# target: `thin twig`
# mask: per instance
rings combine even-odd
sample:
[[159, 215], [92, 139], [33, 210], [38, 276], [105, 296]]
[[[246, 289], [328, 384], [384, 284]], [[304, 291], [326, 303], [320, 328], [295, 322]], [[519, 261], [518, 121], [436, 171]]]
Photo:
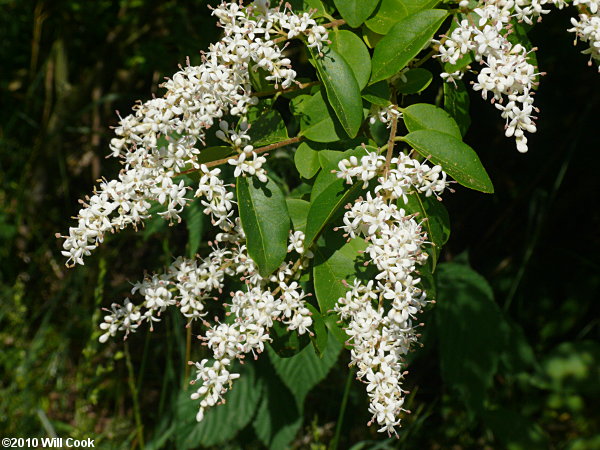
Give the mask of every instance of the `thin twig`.
[[[392, 114], [391, 125], [391, 129], [389, 138], [387, 146], [386, 160], [384, 170], [384, 178], [386, 177], [390, 167], [394, 146], [397, 130], [397, 126], [398, 118], [396, 114]], [[395, 91], [392, 94], [392, 101], [395, 105], [396, 101], [396, 96]]]
[[[299, 142], [304, 139], [303, 136], [297, 136], [292, 138], [262, 147], [253, 150], [254, 153], [258, 154], [289, 145]], [[213, 167], [224, 164], [231, 160], [235, 160], [239, 158], [240, 154], [238, 154], [233, 156], [209, 162], [203, 165], [208, 168]], [[200, 169], [193, 168], [176, 174], [175, 176], [180, 176], [199, 171]]]
[[[346, 24], [346, 21], [343, 19], [339, 19], [322, 25], [323, 27], [328, 28], [337, 27]], [[275, 44], [283, 42], [287, 40], [288, 40], [287, 36], [282, 36], [284, 37], [277, 38], [272, 41]]]

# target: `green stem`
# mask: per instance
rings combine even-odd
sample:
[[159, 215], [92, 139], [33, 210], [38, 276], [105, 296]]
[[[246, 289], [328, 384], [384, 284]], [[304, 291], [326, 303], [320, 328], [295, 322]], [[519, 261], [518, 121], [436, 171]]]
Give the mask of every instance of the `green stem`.
[[128, 341], [125, 341], [124, 350], [125, 355], [126, 359], [126, 364], [128, 372], [128, 382], [130, 390], [132, 395], [134, 411], [134, 415], [136, 424], [136, 430], [140, 448], [144, 449], [143, 424], [141, 418], [141, 416], [138, 398], [138, 393], [135, 381], [135, 376], [128, 345]]
[[330, 445], [330, 450], [337, 450], [341, 433], [344, 417], [349, 395], [353, 378], [354, 378], [354, 368], [349, 368], [348, 376], [347, 377], [342, 400], [341, 404], [335, 433], [334, 438]]

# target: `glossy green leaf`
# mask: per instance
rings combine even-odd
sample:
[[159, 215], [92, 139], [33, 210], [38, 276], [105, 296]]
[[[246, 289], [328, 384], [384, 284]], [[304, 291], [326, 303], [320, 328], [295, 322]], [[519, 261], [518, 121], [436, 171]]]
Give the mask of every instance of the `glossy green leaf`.
[[[323, 168], [315, 180], [311, 194], [311, 204], [307, 219], [305, 245], [310, 246], [320, 233], [324, 230], [328, 223], [334, 221], [343, 214], [343, 208], [347, 203], [351, 202], [359, 195], [362, 190], [362, 184], [358, 183], [351, 185], [346, 184], [344, 180], [338, 178], [334, 171], [337, 167], [338, 162], [342, 159], [352, 156], [359, 157], [366, 154], [366, 149], [360, 146], [345, 152], [331, 152], [327, 154], [328, 156], [329, 165]], [[366, 146], [367, 150], [372, 151], [377, 151], [374, 147]]]
[[357, 82], [359, 89], [363, 89], [367, 84], [369, 80], [371, 72], [371, 65], [370, 54], [365, 44], [355, 33], [345, 30], [330, 31], [329, 38], [332, 42], [330, 47], [334, 49], [337, 53], [343, 57], [352, 71]]
[[334, 0], [334, 3], [340, 14], [350, 27], [355, 28], [359, 27], [371, 14], [378, 4], [379, 0]]
[[[243, 428], [248, 424], [254, 415], [263, 390], [263, 384], [256, 376], [254, 368], [251, 364], [245, 364], [242, 370], [242, 376], [237, 380], [232, 389], [226, 396], [226, 403], [207, 410], [204, 419], [198, 423], [195, 418], [199, 405], [199, 401], [190, 399], [190, 391], [181, 391], [177, 401], [175, 426], [175, 434], [177, 442], [177, 448], [187, 449], [196, 448], [200, 446], [211, 446], [220, 444], [232, 438]], [[236, 372], [241, 371], [238, 366]]]
[[319, 152], [312, 149], [308, 143], [302, 142], [298, 147], [294, 155], [295, 166], [302, 177], [309, 179], [313, 177], [317, 173], [320, 168], [319, 161]]
[[412, 14], [425, 9], [430, 9], [437, 5], [441, 0], [402, 0], [403, 5], [405, 6], [409, 14]]
[[448, 134], [430, 130], [418, 130], [408, 134], [404, 139], [408, 143], [423, 156], [429, 159], [434, 163], [441, 165], [444, 170], [459, 183], [466, 187], [486, 193], [494, 193], [493, 184], [474, 150], [463, 142]]
[[428, 70], [421, 68], [414, 68], [416, 69], [411, 69], [404, 73], [405, 80], [398, 80], [395, 85], [398, 92], [402, 94], [414, 94], [419, 93], [426, 89], [431, 83], [433, 79], [433, 74]]
[[469, 93], [464, 83], [460, 80], [455, 80], [455, 84], [449, 83], [444, 83], [443, 91], [444, 95], [444, 108], [454, 119], [458, 125], [463, 137], [469, 128], [471, 123], [471, 119], [469, 111], [470, 107], [470, 100]]
[[251, 126], [248, 132], [254, 147], [260, 147], [275, 143], [288, 139], [287, 129], [279, 113], [275, 110], [268, 110], [263, 112], [254, 119], [250, 114], [248, 118]]
[[311, 49], [319, 77], [324, 84], [328, 102], [333, 109], [341, 125], [351, 139], [356, 136], [363, 120], [363, 114], [362, 101], [359, 87], [352, 70], [348, 64], [341, 55], [336, 52], [332, 47], [325, 49], [323, 56], [317, 55], [315, 51]]
[[323, 190], [315, 199], [311, 199], [311, 204], [308, 215], [305, 234], [306, 236], [305, 245], [311, 245], [314, 241], [330, 222], [341, 216], [343, 212], [343, 208], [347, 203], [351, 202], [359, 195], [361, 183], [350, 185], [345, 184], [344, 180], [338, 178], [327, 186]]
[[445, 383], [453, 389], [472, 411], [482, 411], [486, 390], [490, 388], [499, 363], [501, 353], [505, 350], [509, 328], [498, 306], [494, 301], [492, 290], [484, 278], [467, 266], [455, 263], [439, 264], [437, 272], [438, 300], [435, 310], [436, 322], [438, 332], [442, 374]]
[[377, 106], [386, 107], [392, 103], [390, 102], [391, 92], [388, 83], [385, 81], [381, 81], [367, 86], [362, 92], [362, 96], [364, 99]]
[[287, 198], [286, 202], [290, 218], [291, 218], [294, 230], [299, 231], [304, 231], [306, 224], [308, 213], [310, 207], [310, 203], [305, 200], [293, 198]]
[[293, 112], [299, 116], [300, 124], [300, 130], [299, 135], [304, 136], [312, 141], [328, 143], [338, 141], [348, 137], [337, 119], [336, 114], [326, 101], [324, 92], [321, 90], [313, 95], [297, 97], [298, 101], [292, 105], [297, 105]]
[[421, 223], [428, 236], [428, 240], [434, 244], [432, 270], [434, 270], [437, 262], [437, 258], [442, 247], [448, 240], [450, 235], [450, 221], [448, 213], [443, 203], [432, 196], [427, 198], [424, 194], [414, 193], [407, 195], [407, 204], [401, 199], [398, 200], [398, 206], [410, 214], [418, 213], [416, 220]]
[[389, 32], [376, 46], [372, 60], [372, 68], [371, 83], [389, 78], [397, 73], [407, 65], [430, 41], [446, 17], [448, 12], [442, 10], [425, 10], [406, 17], [394, 25]]
[[257, 265], [260, 273], [263, 277], [268, 275], [277, 269], [287, 254], [288, 236], [290, 225], [290, 221], [284, 196], [278, 185], [271, 178], [265, 184], [255, 178], [237, 177], [237, 197], [239, 205], [239, 212], [242, 226], [247, 238], [247, 247], [249, 255]]
[[408, 11], [402, 0], [381, 0], [381, 1], [371, 17], [365, 23], [369, 29], [376, 33], [384, 35], [388, 33], [390, 29], [404, 17], [408, 16]]
[[321, 0], [290, 0], [287, 2], [291, 5], [294, 12], [298, 13], [302, 11], [316, 10], [314, 17], [321, 17], [326, 15], [326, 10]]
[[462, 141], [462, 136], [458, 126], [450, 114], [444, 110], [433, 105], [425, 103], [414, 104], [402, 110], [404, 122], [409, 132], [420, 130], [433, 130], [448, 134]]
[[366, 45], [370, 48], [373, 49], [377, 44], [384, 36], [373, 31], [366, 26], [364, 24], [361, 28], [361, 36]]
[[317, 247], [314, 252], [315, 256], [313, 268], [313, 275], [315, 292], [321, 313], [325, 315], [331, 311], [337, 302], [339, 298], [344, 297], [348, 289], [343, 283], [344, 279], [347, 283], [352, 283], [359, 270], [364, 270], [364, 257], [358, 252], [366, 250], [367, 244], [363, 239], [359, 238], [354, 239], [340, 247], [339, 241], [343, 244], [343, 240], [338, 237], [338, 239], [329, 239], [328, 245], [324, 247]]

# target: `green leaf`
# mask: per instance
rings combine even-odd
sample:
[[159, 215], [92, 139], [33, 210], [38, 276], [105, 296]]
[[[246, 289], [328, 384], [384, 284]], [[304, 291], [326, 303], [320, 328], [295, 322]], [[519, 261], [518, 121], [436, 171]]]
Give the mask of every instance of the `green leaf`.
[[193, 200], [188, 206], [183, 213], [188, 233], [188, 255], [191, 259], [196, 254], [200, 246], [202, 239], [205, 223], [205, 216], [203, 212], [203, 207], [199, 200]]
[[305, 236], [305, 244], [308, 248], [324, 229], [328, 223], [341, 216], [345, 205], [352, 202], [360, 193], [362, 184], [346, 185], [344, 180], [338, 178], [324, 189], [315, 199], [311, 199], [311, 204], [308, 215]]
[[456, 391], [458, 395], [473, 412], [482, 412], [486, 390], [491, 387], [501, 354], [505, 350], [509, 327], [493, 297], [492, 289], [483, 277], [467, 266], [455, 263], [439, 264], [437, 272], [438, 301], [434, 310], [438, 332], [442, 376], [446, 384]]
[[404, 94], [415, 94], [423, 91], [429, 86], [433, 79], [433, 74], [428, 70], [421, 68], [415, 68], [409, 70], [403, 74], [407, 81], [398, 80], [395, 85], [398, 92]]
[[325, 378], [325, 377], [338, 358], [342, 346], [335, 339], [330, 339], [324, 352], [322, 359], [317, 355], [313, 346], [308, 346], [296, 355], [290, 358], [281, 358], [267, 345], [269, 357], [278, 375], [283, 382], [293, 394], [299, 406], [302, 407], [305, 398], [312, 388]]
[[385, 81], [381, 81], [367, 86], [362, 92], [362, 97], [366, 100], [375, 105], [382, 107], [386, 107], [391, 104], [390, 100], [391, 92], [388, 83]]
[[298, 134], [316, 142], [335, 142], [348, 137], [336, 117], [335, 113], [325, 100], [325, 93], [321, 90], [311, 96], [304, 96], [296, 97], [297, 101], [291, 104], [296, 106], [293, 111], [295, 115], [299, 115], [300, 123], [300, 131]]
[[372, 73], [370, 83], [372, 83], [389, 78], [397, 73], [407, 65], [430, 41], [446, 17], [448, 12], [442, 10], [425, 10], [406, 17], [394, 25], [387, 35], [378, 43], [375, 49], [372, 61]]
[[402, 0], [403, 5], [405, 6], [409, 14], [412, 14], [425, 9], [430, 9], [437, 5], [441, 0]]
[[287, 254], [287, 245], [290, 221], [284, 196], [280, 188], [272, 179], [268, 178], [267, 183], [263, 183], [255, 178], [237, 177], [237, 197], [239, 205], [239, 211], [242, 227], [247, 237], [247, 247], [249, 255], [257, 265], [260, 273], [263, 277], [267, 276], [277, 269]]
[[339, 241], [343, 241], [340, 236], [336, 239], [329, 237], [326, 247], [317, 247], [314, 252], [315, 256], [313, 267], [313, 275], [315, 292], [321, 313], [326, 316], [333, 308], [340, 297], [344, 297], [348, 289], [343, 283], [343, 279], [350, 284], [364, 269], [364, 257], [358, 252], [366, 250], [367, 244], [363, 239], [356, 238], [340, 247]]
[[294, 230], [299, 231], [304, 231], [310, 205], [308, 201], [299, 199], [291, 198], [287, 198], [286, 202], [290, 218], [291, 218]]
[[320, 168], [319, 163], [319, 152], [312, 149], [308, 143], [302, 142], [298, 147], [294, 155], [295, 166], [302, 177], [309, 179], [313, 177], [317, 173]]
[[376, 33], [368, 28], [368, 27], [363, 25], [361, 28], [361, 34], [362, 38], [366, 45], [370, 48], [374, 48], [377, 44], [384, 36], [384, 35]]
[[427, 197], [423, 194], [415, 192], [406, 196], [409, 202], [405, 204], [402, 199], [398, 199], [398, 206], [405, 209], [408, 214], [418, 213], [416, 220], [423, 223], [423, 226], [427, 233], [429, 239], [434, 245], [432, 268], [434, 271], [440, 251], [444, 244], [448, 241], [450, 234], [450, 222], [448, 213], [443, 204], [434, 197]]
[[[247, 363], [243, 368], [241, 377], [233, 384], [232, 390], [226, 396], [226, 404], [215, 406], [207, 410], [204, 419], [198, 423], [195, 418], [199, 405], [199, 401], [190, 399], [191, 391], [181, 391], [178, 398], [175, 423], [176, 428], [175, 435], [178, 441], [177, 448], [187, 449], [220, 444], [232, 438], [249, 423], [254, 414], [263, 390], [263, 385], [256, 377], [253, 365]], [[239, 373], [239, 367], [235, 370]]]
[[327, 14], [324, 6], [321, 0], [289, 0], [288, 4], [290, 3], [294, 12], [298, 12], [312, 10], [316, 10], [314, 17], [321, 17]]
[[253, 118], [250, 114], [248, 118], [251, 126], [248, 132], [251, 138], [252, 145], [255, 147], [260, 147], [275, 143], [288, 139], [287, 129], [279, 113], [275, 110], [266, 110], [255, 118]]
[[444, 83], [443, 91], [444, 95], [444, 108], [454, 119], [458, 125], [463, 137], [465, 135], [471, 123], [471, 119], [469, 111], [470, 105], [470, 99], [469, 94], [464, 84], [461, 80], [455, 80], [455, 85], [451, 83]]
[[376, 33], [384, 35], [388, 33], [391, 28], [399, 21], [408, 15], [408, 10], [404, 5], [402, 0], [381, 0], [372, 17], [367, 20], [365, 24], [371, 30]]
[[350, 27], [355, 28], [359, 27], [370, 15], [378, 4], [379, 0], [334, 0], [334, 3], [340, 14]]
[[414, 104], [402, 110], [404, 122], [409, 132], [420, 130], [433, 130], [448, 134], [462, 141], [462, 136], [459, 127], [449, 113], [442, 109], [430, 104], [424, 103]]
[[443, 169], [459, 183], [466, 187], [486, 193], [494, 193], [493, 184], [474, 150], [463, 142], [448, 134], [430, 130], [418, 130], [408, 134], [404, 139], [408, 143], [424, 157], [430, 159], [433, 163], [441, 165]]
[[324, 56], [317, 55], [315, 50], [311, 50], [319, 76], [325, 87], [327, 98], [337, 117], [340, 123], [350, 138], [352, 138], [356, 136], [362, 123], [363, 117], [362, 101], [359, 87], [352, 70], [343, 57], [330, 47], [325, 50]]
[[339, 30], [330, 32], [329, 37], [332, 42], [330, 47], [342, 56], [352, 71], [357, 82], [359, 89], [363, 89], [367, 84], [369, 80], [371, 72], [371, 65], [370, 54], [364, 42], [353, 32], [345, 30]]
[[[353, 185], [348, 185], [332, 171], [336, 169], [338, 162], [342, 159], [352, 156], [360, 157], [366, 154], [365, 148], [361, 147], [357, 147], [345, 152], [329, 152], [326, 154], [329, 161], [329, 165], [325, 166], [315, 180], [311, 194], [311, 204], [308, 215], [305, 236], [305, 247], [310, 247], [315, 240], [329, 222], [334, 220], [343, 214], [343, 206], [352, 201], [359, 195], [362, 190], [362, 183], [357, 183]], [[367, 151], [377, 151], [372, 147], [366, 146]]]

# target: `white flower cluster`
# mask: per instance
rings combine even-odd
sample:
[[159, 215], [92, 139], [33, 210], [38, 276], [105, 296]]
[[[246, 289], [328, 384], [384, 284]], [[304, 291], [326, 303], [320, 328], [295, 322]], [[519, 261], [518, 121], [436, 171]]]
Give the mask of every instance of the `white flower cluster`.
[[[276, 273], [268, 279], [261, 277], [254, 262], [247, 253], [244, 234], [237, 217], [234, 225], [228, 230], [217, 235], [217, 243], [224, 244], [222, 249], [216, 243], [208, 257], [195, 259], [177, 258], [164, 274], [154, 275], [133, 286], [132, 294], [138, 292], [145, 298], [141, 304], [135, 305], [128, 299], [121, 305], [113, 304], [100, 327], [104, 332], [99, 339], [103, 343], [120, 331], [125, 332], [125, 337], [136, 330], [144, 322], [152, 323], [160, 320], [161, 313], [169, 306], [177, 306], [181, 312], [190, 322], [199, 319], [208, 327], [204, 337], [200, 337], [212, 352], [212, 358], [193, 363], [198, 371], [193, 385], [200, 380], [201, 384], [191, 398], [201, 400], [197, 420], [202, 420], [206, 408], [218, 404], [239, 374], [231, 372], [233, 362], [237, 359], [242, 361], [249, 352], [256, 358], [264, 349], [265, 343], [272, 341], [268, 331], [276, 320], [285, 325], [288, 331], [297, 331], [300, 335], [311, 333], [309, 329], [313, 322], [305, 301], [306, 295], [294, 278], [299, 277], [300, 271], [311, 254], [303, 248], [304, 234], [298, 230], [290, 236], [290, 249], [300, 254], [300, 259], [293, 267], [291, 262], [284, 262]], [[217, 298], [213, 294], [222, 292], [226, 276], [240, 279], [246, 282], [246, 289], [233, 293], [226, 315], [233, 315], [233, 320], [211, 324], [204, 319], [207, 314], [205, 300]], [[267, 286], [272, 282], [277, 287], [273, 290]]]
[[[492, 102], [501, 112], [502, 117], [506, 119], [505, 133], [507, 137], [515, 137], [518, 152], [528, 152], [526, 132], [535, 133], [534, 112], [538, 110], [533, 105], [533, 89], [539, 74], [536, 69], [527, 59], [528, 51], [519, 44], [513, 45], [507, 38], [512, 18], [530, 23], [533, 19], [549, 12], [542, 6], [551, 3], [561, 6], [565, 3], [561, 0], [546, 1], [542, 0], [528, 1], [517, 1], [496, 0], [486, 1], [473, 11], [479, 19], [462, 20], [450, 35], [441, 41], [435, 41], [439, 44], [438, 55], [443, 62], [454, 65], [464, 56], [472, 51], [476, 61], [483, 65], [472, 88], [476, 91], [480, 91], [484, 99], [488, 99], [488, 94], [492, 93]], [[465, 72], [459, 71], [451, 73], [442, 73], [441, 77], [448, 81], [461, 78]]]
[[[310, 333], [309, 328], [312, 324], [311, 314], [304, 301], [306, 295], [296, 281], [288, 281], [298, 275], [302, 265], [292, 268], [289, 263], [282, 263], [281, 269], [268, 280], [246, 277], [247, 289], [233, 292], [228, 314], [233, 315], [233, 320], [225, 323], [216, 323], [210, 327], [202, 339], [212, 353], [212, 358], [193, 363], [197, 370], [196, 380], [191, 383], [201, 382], [200, 387], [191, 395], [192, 399], [200, 399], [200, 407], [196, 417], [198, 421], [203, 420], [205, 409], [224, 401], [224, 396], [231, 387], [234, 380], [240, 375], [231, 371], [233, 363], [236, 359], [243, 360], [250, 352], [256, 359], [264, 350], [265, 343], [272, 341], [268, 331], [276, 320], [281, 321], [289, 331], [297, 330], [299, 335]], [[246, 255], [238, 260], [251, 263], [237, 265], [236, 272], [245, 276], [249, 275], [248, 269], [256, 270], [251, 259]], [[291, 240], [290, 246], [294, 247], [299, 240], [303, 240], [303, 236], [298, 236], [296, 231], [296, 238]], [[277, 283], [277, 288], [272, 291], [265, 286], [269, 281]], [[246, 247], [239, 247], [240, 254]]]
[[120, 331], [125, 332], [125, 338], [131, 332], [135, 332], [142, 322], [149, 322], [151, 327], [153, 322], [160, 321], [161, 314], [169, 306], [178, 306], [182, 314], [191, 321], [202, 318], [206, 315], [205, 306], [205, 300], [214, 298], [214, 292], [220, 292], [223, 287], [224, 277], [235, 273], [228, 267], [227, 258], [231, 256], [231, 251], [214, 248], [207, 258], [198, 258], [193, 260], [180, 257], [173, 262], [166, 272], [160, 275], [155, 274], [134, 285], [131, 292], [133, 295], [137, 292], [145, 298], [141, 304], [135, 305], [127, 298], [123, 306], [113, 303], [100, 328], [105, 331], [98, 340], [103, 343]]
[[395, 105], [390, 105], [386, 107], [382, 107], [373, 105], [370, 112], [369, 119], [369, 123], [373, 124], [377, 121], [387, 124], [388, 128], [391, 126], [391, 122], [394, 117], [397, 119], [401, 117], [402, 114]]
[[335, 307], [342, 320], [348, 323], [346, 330], [351, 346], [351, 364], [358, 367], [357, 377], [365, 383], [370, 400], [369, 410], [373, 415], [371, 422], [377, 422], [380, 432], [396, 433], [395, 427], [400, 426], [400, 415], [403, 410], [404, 394], [401, 383], [405, 373], [403, 359], [417, 339], [416, 326], [413, 322], [426, 303], [426, 293], [419, 287], [420, 279], [416, 274], [417, 268], [428, 259], [423, 247], [427, 242], [427, 237], [416, 218], [397, 206], [397, 200], [412, 192], [418, 191], [426, 194], [439, 196], [447, 187], [446, 174], [437, 166], [431, 168], [402, 154], [391, 161], [393, 167], [380, 177], [386, 159], [371, 152], [359, 160], [355, 157], [340, 162], [338, 176], [351, 182], [355, 179], [365, 183], [379, 175], [378, 182], [373, 193], [368, 192], [365, 199], [359, 198], [344, 215], [342, 229], [348, 238], [364, 237], [368, 243], [365, 252], [378, 271], [374, 279], [366, 283], [356, 280], [344, 298], [340, 298]]
[[[268, 8], [268, 2], [263, 1], [254, 7], [245, 8], [235, 3], [223, 3], [213, 11], [223, 29], [224, 37], [203, 54], [203, 63], [198, 66], [187, 65], [162, 85], [167, 91], [164, 96], [136, 105], [132, 114], [120, 119], [110, 146], [112, 156], [121, 158], [124, 167], [116, 180], [102, 181], [91, 197], [86, 199], [77, 217], [77, 226], [71, 227], [63, 245], [63, 254], [68, 258], [67, 265], [84, 264], [83, 259], [103, 241], [106, 233], [120, 230], [131, 225], [136, 227], [150, 216], [151, 201], [157, 202], [165, 208], [159, 215], [170, 221], [180, 221], [180, 213], [188, 201], [184, 182], [174, 180], [178, 173], [190, 168], [200, 169], [196, 144], [203, 141], [206, 131], [218, 120], [221, 130], [216, 134], [231, 144], [238, 155], [232, 162], [236, 167], [235, 175], [255, 175], [262, 180], [267, 179], [262, 165], [265, 161], [264, 157], [258, 157], [248, 142], [248, 125], [244, 119], [250, 107], [259, 101], [251, 92], [250, 71], [262, 68], [269, 74], [265, 78], [286, 89], [295, 81], [296, 74], [274, 37], [279, 36], [289, 39], [299, 35], [305, 35], [309, 47], [320, 49], [327, 38], [327, 30], [312, 19], [310, 14], [297, 15], [286, 9]], [[203, 175], [197, 193], [212, 192], [214, 199], [208, 199], [209, 207], [217, 223], [226, 224], [223, 210], [232, 199], [203, 167]], [[243, 118], [238, 130], [234, 130], [222, 119], [226, 114]]]
[[580, 12], [578, 18], [571, 18], [572, 28], [567, 31], [576, 33], [576, 37], [589, 44], [589, 49], [584, 50], [582, 53], [591, 55], [589, 63], [591, 66], [592, 60], [596, 60], [600, 72], [600, 0], [574, 0], [573, 4], [579, 8]]
[[[378, 178], [378, 185], [375, 189], [376, 193], [380, 192], [385, 193], [386, 197], [394, 200], [401, 198], [407, 203], [406, 195], [415, 189], [429, 197], [433, 195], [437, 197], [445, 190], [448, 184], [446, 174], [438, 164], [432, 167], [425, 163], [421, 163], [401, 152], [398, 157], [391, 158], [391, 166], [386, 175]], [[355, 156], [342, 160], [338, 164], [337, 178], [344, 178], [347, 184], [352, 184], [355, 178], [363, 182], [363, 188], [366, 188], [370, 180], [378, 176], [385, 164], [385, 158], [373, 152], [367, 152], [367, 154], [359, 159]]]

